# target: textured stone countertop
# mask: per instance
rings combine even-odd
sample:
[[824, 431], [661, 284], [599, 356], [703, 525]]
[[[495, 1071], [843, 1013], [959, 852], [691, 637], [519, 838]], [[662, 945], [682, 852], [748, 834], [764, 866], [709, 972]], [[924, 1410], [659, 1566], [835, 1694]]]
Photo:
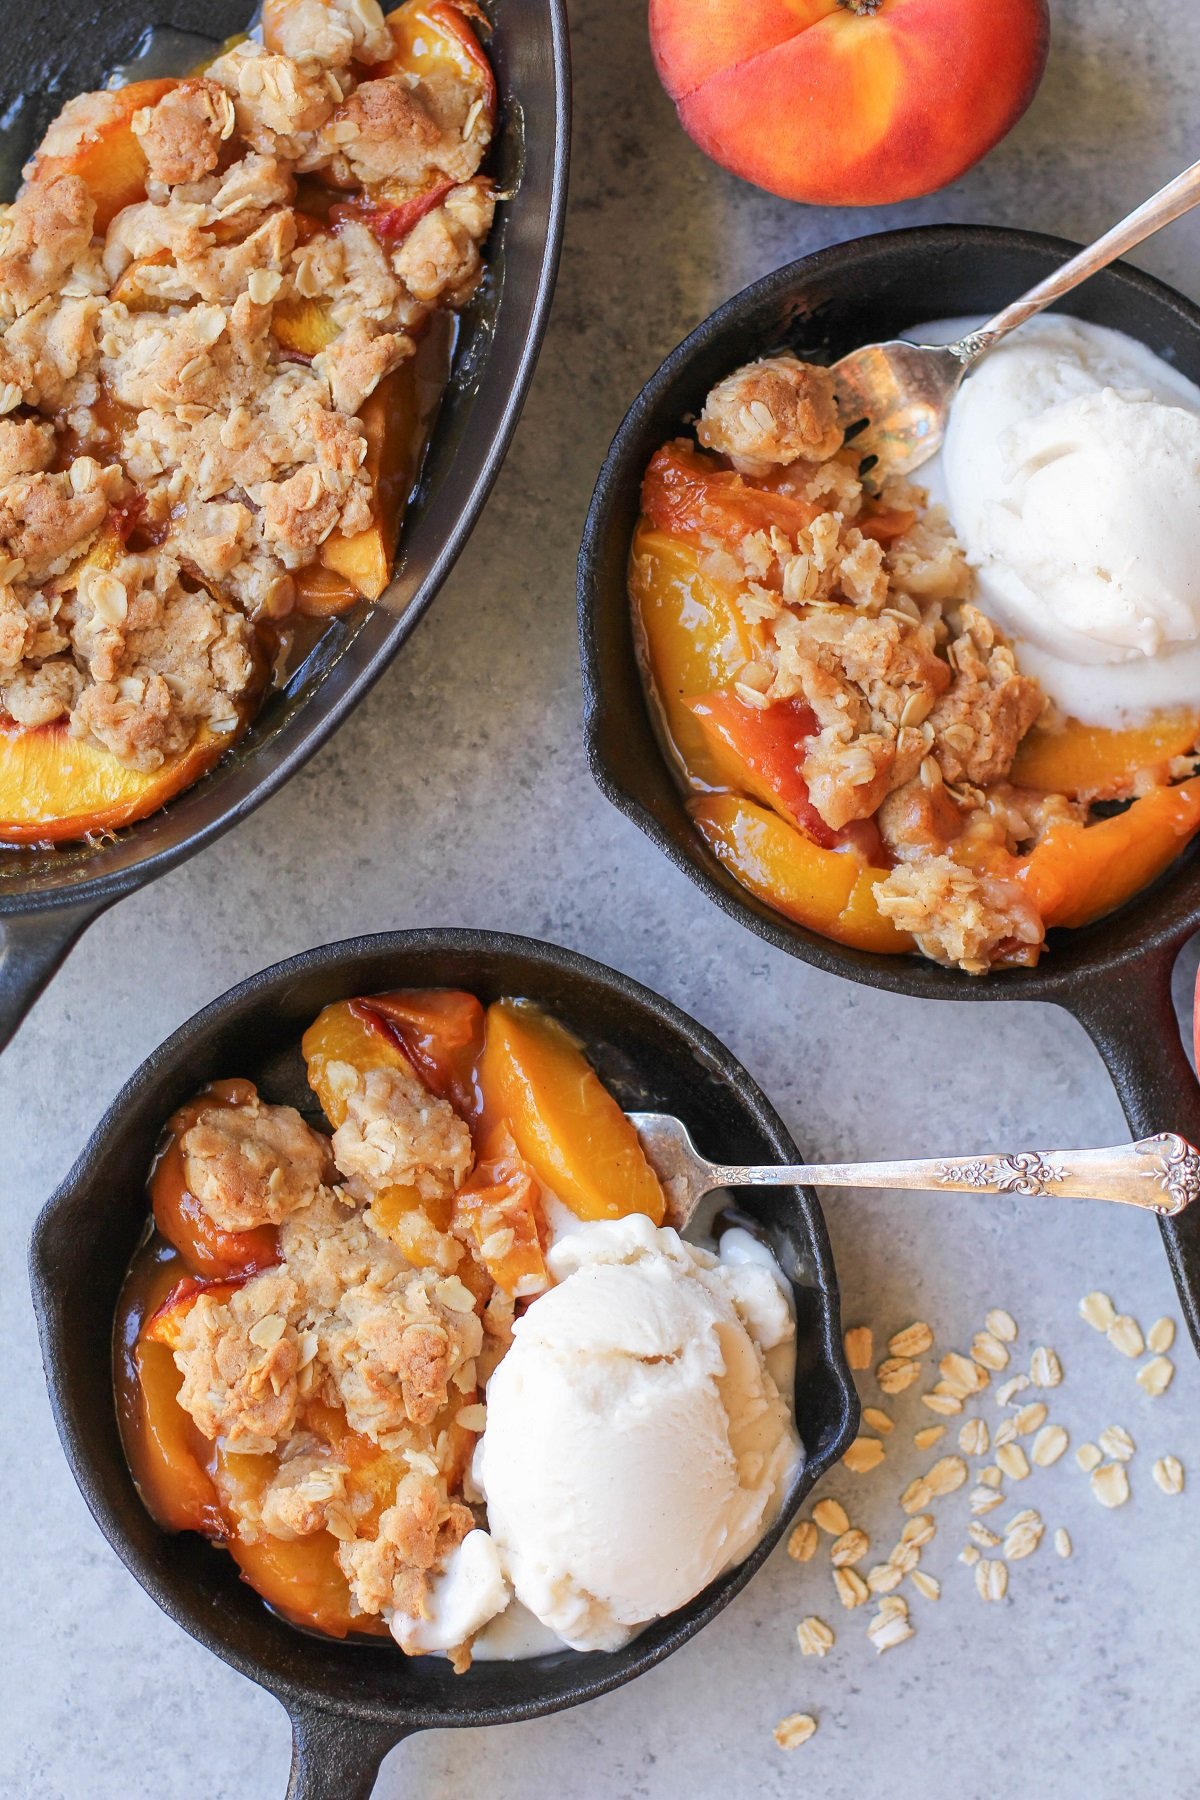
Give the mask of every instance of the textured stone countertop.
[[[712, 168], [682, 135], [652, 73], [640, 0], [578, 0], [572, 11], [577, 110], [571, 209], [556, 305], [531, 398], [491, 504], [449, 583], [408, 648], [338, 736], [280, 795], [206, 854], [114, 909], [87, 934], [0, 1064], [0, 1188], [4, 1209], [2, 1463], [4, 1700], [0, 1792], [25, 1800], [281, 1800], [287, 1776], [287, 1726], [275, 1702], [182, 1635], [136, 1587], [94, 1527], [62, 1461], [44, 1395], [23, 1263], [28, 1226], [122, 1080], [188, 1014], [255, 969], [309, 945], [377, 928], [458, 923], [515, 930], [577, 947], [664, 992], [722, 1036], [766, 1088], [808, 1153], [824, 1157], [932, 1154], [943, 1149], [1118, 1141], [1125, 1123], [1098, 1057], [1072, 1020], [1046, 1007], [938, 1007], [843, 984], [774, 951], [709, 905], [592, 787], [580, 748], [574, 556], [595, 469], [628, 402], [665, 353], [720, 300], [787, 259], [858, 233], [932, 220], [1012, 223], [1090, 238], [1196, 156], [1200, 47], [1195, 0], [1052, 0], [1055, 41], [1045, 82], [1025, 120], [984, 164], [946, 192], [895, 210], [832, 212], [778, 203]], [[835, 1800], [1058, 1794], [1062, 1800], [1184, 1800], [1200, 1791], [1197, 1522], [1200, 1506], [1200, 1368], [1181, 1338], [1173, 1387], [1157, 1402], [1141, 1394], [1131, 1365], [1077, 1317], [1080, 1296], [1099, 1287], [1144, 1324], [1178, 1310], [1154, 1223], [1135, 1213], [846, 1192], [826, 1207], [850, 1322], [874, 1321], [877, 1340], [917, 1317], [934, 1322], [941, 1348], [968, 1346], [988, 1307], [1006, 1306], [1021, 1325], [1018, 1359], [1039, 1343], [1055, 1347], [1067, 1374], [1050, 1410], [1072, 1433], [1071, 1453], [1011, 1491], [989, 1522], [1031, 1505], [1075, 1540], [1068, 1563], [1049, 1548], [1014, 1566], [1007, 1601], [984, 1606], [964, 1566], [965, 1492], [936, 1503], [943, 1524], [922, 1565], [943, 1582], [937, 1605], [910, 1594], [916, 1637], [880, 1658], [833, 1594], [827, 1554], [800, 1566], [780, 1552], [714, 1626], [655, 1673], [593, 1705], [522, 1726], [412, 1738], [387, 1760], [376, 1793], [528, 1800], [781, 1796], [807, 1790]], [[911, 1435], [929, 1420], [912, 1392], [900, 1399], [883, 1469], [826, 1480], [884, 1555], [898, 1537], [900, 1487], [926, 1464]], [[1135, 1438], [1131, 1503], [1112, 1513], [1096, 1505], [1072, 1451], [1111, 1423]], [[1200, 297], [1200, 212], [1137, 253], [1142, 265]], [[809, 1613], [830, 1621], [838, 1641], [824, 1661], [800, 1656], [794, 1626]], [[771, 1728], [790, 1711], [813, 1712], [818, 1735], [790, 1756], [774, 1747]], [[1151, 1463], [1166, 1451], [1183, 1459], [1190, 1486], [1169, 1500], [1152, 1483]]]

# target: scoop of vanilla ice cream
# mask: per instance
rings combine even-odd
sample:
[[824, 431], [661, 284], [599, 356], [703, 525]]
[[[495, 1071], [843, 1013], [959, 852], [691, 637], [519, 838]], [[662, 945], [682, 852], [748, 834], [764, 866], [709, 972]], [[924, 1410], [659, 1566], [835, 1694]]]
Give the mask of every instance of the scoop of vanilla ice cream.
[[489, 1528], [518, 1600], [565, 1642], [578, 1649], [615, 1649], [647, 1622], [681, 1607], [759, 1541], [799, 1448], [790, 1409], [767, 1369], [766, 1354], [795, 1335], [790, 1303], [771, 1268], [745, 1261], [729, 1267], [640, 1216], [591, 1224], [559, 1241], [548, 1254], [556, 1285], [534, 1302], [515, 1325], [513, 1342], [487, 1386], [487, 1424], [475, 1455], [474, 1476], [486, 1497]]
[[941, 477], [952, 523], [978, 575], [981, 605], [1014, 637], [1019, 660], [1064, 711], [1091, 723], [1112, 724], [1127, 716], [1195, 702], [1200, 692], [1200, 390], [1134, 339], [1081, 321], [1051, 315], [1032, 320], [983, 359], [954, 402], [942, 456]]

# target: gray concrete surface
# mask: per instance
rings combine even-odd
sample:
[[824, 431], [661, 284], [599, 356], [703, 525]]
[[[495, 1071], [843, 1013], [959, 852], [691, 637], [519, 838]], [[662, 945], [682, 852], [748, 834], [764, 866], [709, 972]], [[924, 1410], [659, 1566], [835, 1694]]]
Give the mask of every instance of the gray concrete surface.
[[[714, 910], [599, 798], [581, 756], [573, 586], [575, 549], [595, 469], [629, 398], [662, 357], [718, 300], [784, 260], [835, 240], [905, 222], [995, 220], [1090, 237], [1195, 156], [1200, 52], [1194, 0], [1053, 0], [1055, 44], [1045, 83], [1026, 119], [988, 160], [949, 191], [894, 211], [838, 212], [789, 207], [727, 179], [686, 142], [654, 78], [637, 0], [579, 0], [573, 9], [577, 120], [571, 216], [556, 307], [532, 398], [490, 508], [443, 595], [404, 655], [338, 737], [293, 784], [217, 848], [111, 912], [87, 935], [0, 1064], [4, 1381], [0, 1402], [4, 1681], [0, 1792], [28, 1800], [279, 1800], [287, 1778], [287, 1726], [275, 1702], [192, 1644], [141, 1594], [94, 1528], [62, 1462], [44, 1396], [23, 1267], [27, 1226], [117, 1087], [158, 1041], [196, 1008], [260, 966], [316, 942], [387, 926], [464, 923], [523, 931], [576, 946], [663, 990], [724, 1037], [764, 1085], [813, 1155], [900, 1155], [996, 1145], [1116, 1141], [1124, 1124], [1100, 1062], [1077, 1026], [1048, 1008], [940, 1008], [843, 985], [772, 951]], [[504, 1800], [781, 1796], [808, 1790], [833, 1800], [1056, 1795], [1062, 1800], [1182, 1800], [1200, 1790], [1196, 1654], [1200, 1370], [1181, 1342], [1174, 1386], [1158, 1403], [1140, 1394], [1130, 1366], [1076, 1317], [1078, 1297], [1099, 1286], [1145, 1323], [1176, 1308], [1154, 1225], [1139, 1215], [846, 1193], [827, 1205], [849, 1316], [888, 1332], [918, 1316], [935, 1322], [942, 1346], [966, 1346], [989, 1305], [1011, 1309], [1029, 1346], [1053, 1344], [1067, 1372], [1051, 1408], [1078, 1441], [1118, 1422], [1137, 1440], [1131, 1504], [1111, 1514], [1096, 1506], [1071, 1456], [1023, 1484], [994, 1519], [1031, 1504], [1072, 1533], [1075, 1557], [1061, 1564], [1047, 1546], [1014, 1569], [1008, 1601], [984, 1607], [957, 1556], [967, 1515], [965, 1491], [938, 1504], [944, 1523], [923, 1564], [944, 1582], [938, 1605], [910, 1596], [918, 1636], [880, 1659], [832, 1595], [827, 1560], [798, 1567], [781, 1553], [711, 1630], [656, 1673], [588, 1708], [519, 1727], [414, 1738], [387, 1760], [376, 1793]], [[896, 1539], [898, 1490], [923, 1464], [911, 1433], [928, 1418], [906, 1395], [881, 1476], [829, 1480], [884, 1553]], [[1135, 260], [1200, 295], [1200, 215], [1171, 229]], [[823, 1663], [799, 1656], [793, 1626], [808, 1612], [831, 1620], [838, 1643]], [[818, 1736], [789, 1758], [774, 1748], [770, 1728], [792, 1709], [818, 1716]], [[1183, 1458], [1194, 1484], [1169, 1501], [1151, 1483], [1150, 1463], [1166, 1450]]]

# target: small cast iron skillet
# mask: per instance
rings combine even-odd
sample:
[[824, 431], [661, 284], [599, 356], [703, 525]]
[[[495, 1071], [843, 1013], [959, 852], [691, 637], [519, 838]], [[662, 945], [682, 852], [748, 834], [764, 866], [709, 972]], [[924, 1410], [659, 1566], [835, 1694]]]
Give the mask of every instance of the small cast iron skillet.
[[[556, 273], [565, 204], [570, 126], [569, 48], [563, 0], [494, 0], [488, 50], [499, 86], [500, 124], [488, 167], [503, 194], [487, 253], [488, 275], [463, 318], [455, 364], [403, 530], [400, 567], [384, 601], [332, 623], [286, 685], [270, 693], [249, 732], [211, 774], [164, 809], [105, 843], [44, 850], [0, 848], [0, 1050], [84, 928], [111, 903], [176, 866], [253, 810], [304, 764], [378, 678], [425, 612], [465, 544], [500, 468], [536, 364]], [[29, 145], [70, 95], [100, 85], [108, 71], [127, 60], [160, 14], [144, 0], [112, 0], [97, 10], [73, 5], [51, 48], [39, 9], [0, 0], [6, 54], [0, 80], [0, 116], [28, 99]], [[170, 24], [212, 42], [245, 28], [255, 0], [173, 0]]]
[[[1110, 1070], [1135, 1137], [1168, 1128], [1200, 1142], [1200, 1091], [1183, 1050], [1170, 992], [1172, 966], [1183, 942], [1200, 924], [1200, 844], [1120, 911], [1084, 929], [1052, 932], [1040, 967], [975, 978], [916, 957], [891, 957], [848, 948], [790, 921], [757, 899], [724, 870], [696, 833], [654, 728], [635, 650], [625, 576], [643, 472], [654, 449], [683, 430], [716, 380], [750, 358], [787, 345], [807, 359], [829, 362], [862, 343], [896, 337], [921, 320], [992, 312], [1060, 264], [1077, 246], [1039, 234], [991, 227], [941, 226], [884, 233], [833, 246], [783, 268], [739, 293], [702, 323], [663, 363], [630, 408], [600, 471], [586, 525], [577, 569], [586, 742], [591, 770], [604, 794], [718, 905], [778, 948], [831, 973], [889, 991], [930, 999], [1050, 1001], [1066, 1008], [1085, 1026]], [[1116, 265], [1071, 294], [1066, 309], [1079, 317], [1126, 331], [1200, 381], [1200, 309], [1166, 286], [1125, 265]], [[1200, 1350], [1200, 1205], [1162, 1224], [1163, 1237], [1191, 1336]]]
[[840, 1456], [856, 1430], [859, 1407], [841, 1348], [836, 1277], [820, 1209], [810, 1190], [746, 1190], [738, 1203], [759, 1222], [794, 1287], [798, 1333], [796, 1419], [808, 1455], [778, 1520], [752, 1555], [687, 1606], [613, 1654], [563, 1652], [522, 1662], [479, 1664], [457, 1678], [439, 1658], [407, 1659], [389, 1642], [339, 1642], [297, 1630], [276, 1617], [239, 1577], [231, 1559], [196, 1535], [162, 1532], [141, 1504], [122, 1453], [113, 1397], [111, 1360], [114, 1312], [125, 1271], [146, 1226], [145, 1176], [162, 1124], [177, 1105], [210, 1078], [249, 1076], [269, 1099], [314, 1108], [299, 1052], [299, 1037], [320, 1008], [337, 999], [408, 985], [461, 985], [486, 1002], [502, 995], [528, 996], [568, 1023], [623, 1106], [678, 1112], [708, 1153], [734, 1160], [794, 1159], [795, 1147], [783, 1124], [747, 1073], [715, 1038], [674, 1006], [620, 974], [558, 947], [493, 933], [445, 929], [384, 934], [339, 943], [290, 959], [244, 982], [190, 1020], [141, 1066], [100, 1123], [77, 1164], [36, 1221], [31, 1252], [31, 1278], [51, 1403], [72, 1473], [105, 1536], [147, 1592], [192, 1636], [278, 1697], [291, 1717], [295, 1739], [289, 1800], [355, 1800], [369, 1793], [382, 1756], [406, 1735], [421, 1728], [511, 1722], [559, 1709], [608, 1691], [658, 1663], [715, 1616], [759, 1568], [819, 1475]]

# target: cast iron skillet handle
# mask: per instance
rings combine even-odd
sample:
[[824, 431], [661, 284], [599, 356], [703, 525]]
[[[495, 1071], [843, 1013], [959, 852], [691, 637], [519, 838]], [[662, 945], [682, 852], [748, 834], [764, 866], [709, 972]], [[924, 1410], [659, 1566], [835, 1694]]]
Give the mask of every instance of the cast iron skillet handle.
[[86, 927], [103, 911], [103, 905], [93, 904], [44, 911], [0, 920], [0, 1052], [4, 1049], [42, 991]]
[[[1159, 950], [1150, 964], [1140, 963], [1134, 971], [1073, 995], [1069, 1007], [1095, 1042], [1109, 1070], [1133, 1135], [1138, 1138], [1160, 1131], [1176, 1132], [1200, 1146], [1200, 1087], [1184, 1049], [1171, 991], [1171, 977], [1179, 946]], [[1168, 1257], [1191, 1339], [1200, 1353], [1200, 1200], [1199, 1196], [1182, 1214], [1159, 1220]]]
[[369, 1800], [382, 1762], [387, 1753], [417, 1728], [375, 1722], [312, 1703], [287, 1703], [292, 1729], [292, 1757], [286, 1800]]

